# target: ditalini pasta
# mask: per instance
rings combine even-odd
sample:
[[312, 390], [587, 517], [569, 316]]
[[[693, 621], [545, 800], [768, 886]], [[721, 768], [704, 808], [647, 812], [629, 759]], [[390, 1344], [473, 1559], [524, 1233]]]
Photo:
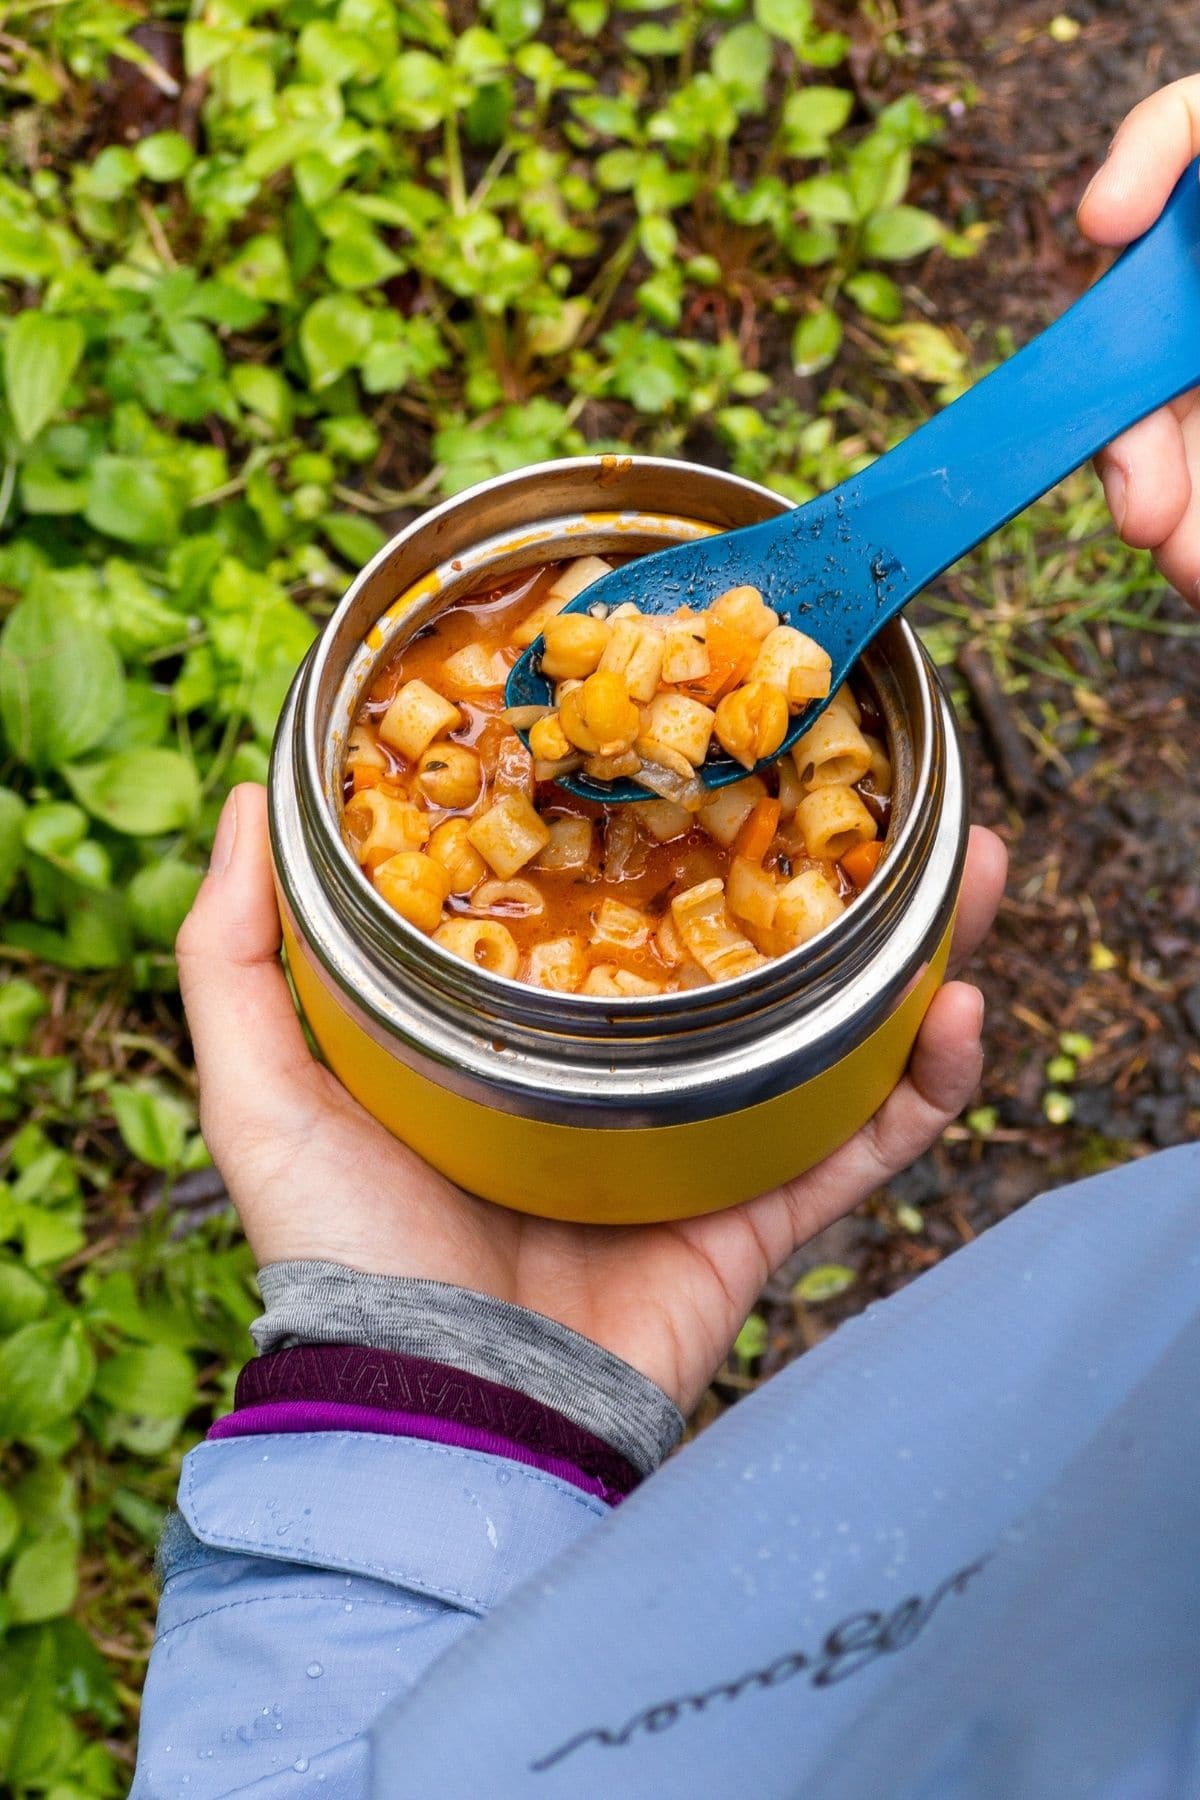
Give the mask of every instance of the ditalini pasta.
[[[343, 831], [365, 877], [398, 915], [450, 953], [490, 973], [563, 992], [609, 999], [644, 996], [734, 979], [799, 946], [834, 922], [876, 872], [888, 823], [893, 768], [870, 692], [842, 688], [790, 753], [720, 790], [706, 791], [695, 773], [714, 743], [750, 770], [777, 751], [793, 715], [829, 691], [829, 658], [814, 641], [780, 622], [754, 588], [733, 589], [706, 610], [652, 620], [622, 607], [606, 617], [559, 614], [571, 599], [611, 565], [585, 557], [520, 575], [454, 605], [385, 665], [364, 701], [349, 737], [344, 769]], [[543, 669], [555, 684], [555, 705], [527, 717], [504, 712], [504, 681], [519, 652], [544, 633]], [[647, 787], [645, 801], [608, 806], [575, 798], [555, 778], [578, 767], [599, 780], [631, 776]]]

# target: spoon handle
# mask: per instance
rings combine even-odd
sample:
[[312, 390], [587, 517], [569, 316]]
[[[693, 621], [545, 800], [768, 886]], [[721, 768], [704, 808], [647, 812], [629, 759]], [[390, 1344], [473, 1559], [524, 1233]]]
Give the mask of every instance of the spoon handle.
[[[878, 548], [883, 562], [877, 588], [879, 626], [918, 590], [1125, 429], [1200, 381], [1200, 164], [1197, 160], [1183, 174], [1154, 225], [1126, 250], [1110, 270], [1049, 328], [890, 452], [835, 491], [848, 536]], [[803, 509], [779, 522], [777, 529], [805, 529]]]

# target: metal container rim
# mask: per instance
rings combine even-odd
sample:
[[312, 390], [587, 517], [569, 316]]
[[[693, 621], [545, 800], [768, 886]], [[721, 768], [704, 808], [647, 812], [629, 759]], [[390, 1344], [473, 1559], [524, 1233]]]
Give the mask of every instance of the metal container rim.
[[[853, 940], [871, 936], [879, 915], [890, 910], [889, 884], [875, 884], [855, 905], [849, 921], [842, 917], [801, 947], [744, 976], [706, 988], [646, 997], [597, 997], [546, 993], [520, 982], [468, 967], [398, 919], [362, 877], [343, 841], [329, 782], [330, 733], [322, 726], [322, 702], [329, 706], [330, 663], [361, 598], [415, 539], [437, 538], [441, 526], [497, 495], [512, 497], [527, 488], [541, 495], [558, 484], [573, 485], [618, 460], [621, 473], [656, 477], [672, 488], [686, 480], [743, 502], [756, 517], [787, 510], [789, 502], [771, 491], [724, 472], [666, 458], [583, 458], [537, 464], [491, 479], [445, 501], [398, 531], [351, 583], [314, 648], [300, 678], [300, 728], [292, 748], [310, 830], [319, 838], [320, 863], [341, 891], [356, 924], [400, 979], [413, 978], [454, 1005], [492, 998], [496, 1014], [591, 1036], [660, 1034], [669, 1019], [685, 1030], [691, 1020], [701, 1025], [715, 1012], [741, 1014], [747, 1002], [765, 1004], [780, 990], [819, 981], [850, 956]], [[915, 872], [921, 860], [917, 841], [930, 822], [922, 816], [931, 791], [940, 720], [933, 699], [937, 684], [912, 628], [900, 620], [888, 632], [902, 642], [910, 662], [924, 677], [915, 684], [921, 707], [920, 731], [909, 734], [920, 738], [920, 766], [913, 768], [908, 812], [890, 834], [888, 863]], [[604, 516], [597, 505], [525, 518], [482, 540], [487, 546], [589, 515]], [[666, 508], [644, 502], [635, 510], [645, 517], [661, 517]], [[671, 516], [699, 524], [713, 523], [681, 510]]]

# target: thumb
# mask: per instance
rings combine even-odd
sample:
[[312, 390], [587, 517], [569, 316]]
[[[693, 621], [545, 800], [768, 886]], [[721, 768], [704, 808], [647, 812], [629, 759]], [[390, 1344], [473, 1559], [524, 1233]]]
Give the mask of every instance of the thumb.
[[308, 1108], [306, 1089], [313, 1066], [279, 958], [281, 933], [270, 862], [265, 789], [248, 783], [231, 791], [220, 817], [208, 873], [176, 940], [181, 989], [200, 1082], [205, 1140], [217, 1161], [232, 1140], [245, 1132], [268, 1133]]
[[1200, 149], [1200, 76], [1189, 76], [1157, 91], [1132, 109], [1118, 130], [1108, 156], [1086, 190], [1078, 210], [1079, 227], [1091, 241], [1108, 246], [1123, 246], [1147, 230], [1158, 216], [1179, 176]]

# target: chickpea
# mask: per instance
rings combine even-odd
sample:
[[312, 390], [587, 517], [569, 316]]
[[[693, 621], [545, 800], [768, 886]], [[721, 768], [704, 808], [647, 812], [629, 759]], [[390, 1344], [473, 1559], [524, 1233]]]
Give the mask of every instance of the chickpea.
[[451, 893], [467, 893], [472, 891], [487, 875], [487, 867], [483, 859], [470, 843], [467, 836], [471, 821], [465, 818], [455, 818], [444, 822], [436, 827], [428, 843], [427, 854], [443, 867], [449, 880]]
[[432, 933], [441, 921], [443, 905], [449, 892], [449, 876], [441, 864], [423, 852], [400, 852], [376, 868], [374, 879], [377, 891], [400, 915], [423, 932]]
[[553, 678], [586, 677], [595, 671], [608, 644], [609, 628], [606, 622], [586, 614], [563, 614], [547, 620], [544, 629], [545, 646], [541, 659], [543, 673]]
[[540, 761], [553, 762], [561, 761], [571, 754], [572, 746], [565, 733], [558, 715], [550, 714], [534, 723], [529, 732], [529, 746], [533, 755]]
[[573, 690], [564, 697], [560, 714], [563, 731], [571, 742], [590, 755], [616, 756], [630, 749], [639, 733], [640, 721], [638, 709], [630, 697], [624, 681], [613, 672], [599, 672], [588, 677], [579, 689]]
[[417, 783], [424, 795], [436, 806], [451, 809], [467, 808], [478, 798], [482, 785], [482, 772], [479, 756], [467, 746], [441, 742], [431, 746], [422, 753], [417, 768]]
[[719, 701], [716, 712], [715, 735], [726, 752], [749, 769], [778, 750], [787, 732], [789, 715], [787, 697], [780, 689], [763, 682], [750, 682]]

